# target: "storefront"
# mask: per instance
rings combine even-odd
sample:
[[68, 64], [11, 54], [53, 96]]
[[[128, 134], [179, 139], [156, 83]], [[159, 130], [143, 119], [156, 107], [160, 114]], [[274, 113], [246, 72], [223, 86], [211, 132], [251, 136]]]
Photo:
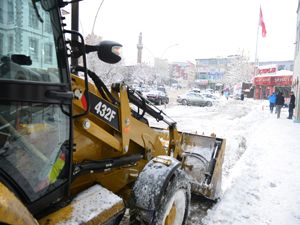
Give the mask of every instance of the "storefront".
[[262, 69], [258, 69], [258, 73], [256, 77], [254, 77], [253, 84], [255, 86], [254, 97], [256, 99], [267, 99], [269, 95], [270, 95], [274, 92], [282, 92], [285, 97], [288, 97], [291, 90], [292, 83], [293, 79], [293, 72], [291, 71], [285, 70], [277, 71], [277, 70], [276, 66], [270, 66], [272, 67]]

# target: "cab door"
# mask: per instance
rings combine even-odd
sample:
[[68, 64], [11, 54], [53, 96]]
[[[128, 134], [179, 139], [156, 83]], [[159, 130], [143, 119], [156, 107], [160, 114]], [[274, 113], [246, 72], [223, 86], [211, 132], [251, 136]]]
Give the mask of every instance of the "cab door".
[[39, 217], [44, 210], [53, 206], [67, 197], [71, 171], [71, 153], [72, 139], [70, 114], [72, 111], [71, 107], [72, 95], [70, 91], [70, 80], [68, 70], [68, 65], [60, 18], [60, 11], [56, 1], [38, 1], [33, 5], [35, 1], [3, 0], [0, 4], [1, 19], [0, 24], [0, 181], [12, 190], [35, 216]]

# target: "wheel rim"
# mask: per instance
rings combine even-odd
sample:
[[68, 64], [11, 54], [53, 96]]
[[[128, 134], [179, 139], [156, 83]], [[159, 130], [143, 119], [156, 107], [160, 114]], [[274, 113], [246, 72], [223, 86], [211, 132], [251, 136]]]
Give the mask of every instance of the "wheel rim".
[[186, 203], [186, 195], [184, 191], [184, 190], [179, 189], [181, 190], [177, 190], [170, 200], [168, 201], [166, 209], [166, 212], [163, 220], [163, 224], [166, 225], [180, 225], [183, 223], [185, 215]]
[[166, 217], [165, 221], [165, 225], [172, 225], [174, 223], [176, 216], [176, 206], [174, 202], [169, 213]]

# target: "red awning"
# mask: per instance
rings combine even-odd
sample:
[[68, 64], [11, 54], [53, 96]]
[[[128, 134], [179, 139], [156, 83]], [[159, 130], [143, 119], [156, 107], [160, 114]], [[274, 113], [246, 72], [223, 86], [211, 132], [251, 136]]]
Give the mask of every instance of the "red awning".
[[293, 76], [259, 76], [254, 78], [254, 84], [255, 86], [259, 85], [270, 86], [291, 86], [292, 84], [292, 82]]

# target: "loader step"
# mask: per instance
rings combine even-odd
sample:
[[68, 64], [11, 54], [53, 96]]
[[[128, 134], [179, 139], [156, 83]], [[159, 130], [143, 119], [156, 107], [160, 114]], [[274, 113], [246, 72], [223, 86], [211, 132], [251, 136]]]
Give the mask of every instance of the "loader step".
[[110, 191], [99, 185], [95, 185], [77, 195], [70, 204], [63, 208], [39, 220], [40, 225], [53, 225], [57, 224], [62, 225], [68, 225], [97, 224], [112, 224], [112, 221], [124, 213], [125, 207], [122, 199]]

